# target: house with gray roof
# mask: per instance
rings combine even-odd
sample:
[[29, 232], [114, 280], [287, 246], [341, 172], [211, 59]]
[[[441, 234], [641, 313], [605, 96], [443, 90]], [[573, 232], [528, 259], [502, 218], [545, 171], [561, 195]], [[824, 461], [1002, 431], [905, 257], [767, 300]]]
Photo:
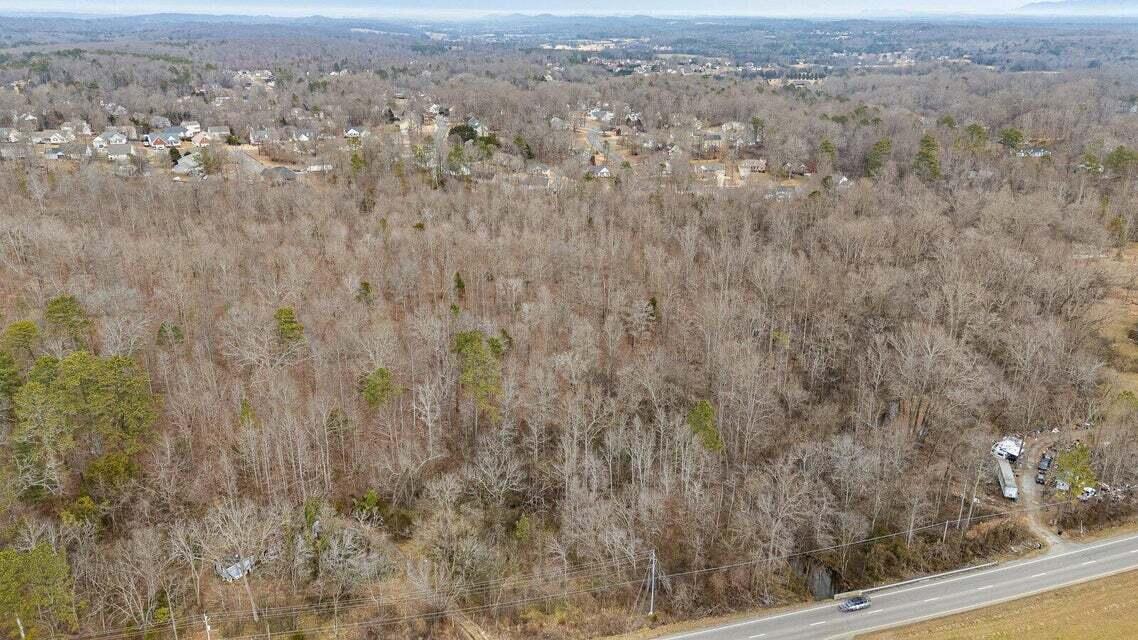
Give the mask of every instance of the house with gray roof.
[[134, 146], [130, 144], [115, 144], [107, 146], [107, 159], [118, 162], [127, 161], [136, 157], [136, 151]]
[[254, 563], [252, 558], [247, 557], [245, 558], [234, 558], [232, 564], [225, 564], [219, 563], [215, 565], [215, 570], [221, 579], [226, 582], [233, 582], [241, 579], [251, 572]]

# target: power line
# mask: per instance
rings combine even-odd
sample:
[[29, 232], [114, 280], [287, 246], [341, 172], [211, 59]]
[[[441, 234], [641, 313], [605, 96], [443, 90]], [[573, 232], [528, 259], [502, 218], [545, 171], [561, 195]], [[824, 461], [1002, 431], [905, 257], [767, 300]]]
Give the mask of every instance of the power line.
[[[377, 625], [386, 625], [420, 619], [444, 617], [451, 614], [468, 613], [515, 606], [528, 603], [575, 595], [605, 591], [634, 584], [643, 584], [642, 580], [638, 579], [603, 585], [596, 587], [527, 598], [499, 603], [455, 609], [447, 609], [442, 611], [391, 618], [379, 618], [357, 622], [310, 628], [296, 629], [275, 632], [270, 635], [293, 634], [304, 634], [326, 632], [349, 628]], [[226, 640], [256, 640], [264, 636], [260, 633], [226, 638]]]
[[[462, 595], [480, 595], [499, 589], [519, 589], [554, 580], [595, 579], [609, 574], [626, 565], [635, 566], [646, 559], [653, 563], [649, 568], [649, 581], [650, 597], [654, 597], [654, 587], [658, 577], [677, 578], [694, 576], [767, 562], [783, 561], [798, 557], [856, 546], [940, 527], [956, 522], [960, 526], [983, 520], [1036, 511], [1067, 503], [1059, 501], [1029, 507], [1004, 510], [982, 515], [948, 519], [931, 524], [901, 530], [848, 542], [759, 559], [755, 559], [657, 576], [654, 564], [654, 551], [624, 560], [597, 561], [548, 575], [533, 575], [513, 583], [509, 577], [469, 585]], [[427, 588], [410, 592], [390, 600], [374, 597], [360, 597], [339, 602], [296, 605], [258, 609], [259, 615], [274, 616], [356, 609], [371, 605], [380, 606], [393, 606], [426, 599], [437, 595], [437, 590]], [[616, 583], [582, 591], [565, 592], [462, 609], [445, 609], [439, 612], [393, 619], [389, 622], [382, 619], [315, 629], [313, 631], [373, 624], [386, 624], [432, 616], [440, 617], [450, 613], [465, 613], [572, 595], [643, 582], [643, 580]], [[145, 631], [155, 631], [176, 622], [172, 621], [161, 625], [146, 627], [128, 627], [97, 634], [76, 636], [75, 640], [121, 640]], [[250, 614], [243, 612], [231, 612], [212, 617], [212, 621], [244, 618]], [[201, 625], [201, 621], [187, 617], [176, 621], [190, 626]], [[227, 639], [240, 640], [260, 638], [263, 634]], [[307, 632], [311, 630], [278, 631], [273, 634]]]
[[690, 576], [752, 565], [764, 562], [786, 560], [797, 557], [865, 544], [912, 533], [940, 527], [954, 522], [965, 523], [1020, 513], [1025, 513], [1065, 503], [1061, 502], [1046, 503], [1033, 507], [1027, 507], [965, 518], [954, 518], [932, 524], [919, 527], [909, 528], [894, 532], [866, 538], [851, 542], [838, 544], [766, 558], [745, 561], [669, 574], [667, 578]]
[[[543, 575], [534, 574], [518, 579], [507, 577], [475, 583], [462, 587], [462, 596], [483, 595], [499, 589], [508, 590], [527, 588], [541, 583], [562, 580], [576, 580], [600, 577], [614, 572], [624, 566], [634, 567], [648, 558], [647, 554], [640, 554], [627, 559], [592, 562]], [[335, 602], [260, 608], [257, 614], [271, 617], [307, 613], [318, 613], [333, 610], [350, 610], [367, 606], [392, 606], [430, 598], [438, 595], [439, 590], [427, 588], [405, 592], [392, 600], [374, 596], [353, 598]], [[152, 631], [176, 624], [192, 627], [202, 625], [203, 621], [189, 616], [158, 625], [126, 627], [93, 634], [77, 636], [75, 640], [121, 640], [146, 631]], [[249, 617], [249, 612], [235, 611], [211, 616], [209, 620], [214, 623]]]
[[[372, 625], [385, 625], [425, 618], [441, 617], [454, 613], [469, 613], [491, 609], [514, 606], [530, 602], [613, 589], [619, 587], [639, 583], [643, 586], [643, 582], [638, 580], [615, 583], [593, 588], [547, 595], [501, 603], [408, 616], [398, 618], [380, 619], [337, 625], [279, 632], [292, 634], [299, 633], [306, 634]], [[741, 566], [745, 566], [771, 560], [786, 560], [793, 557], [867, 543], [929, 529], [938, 528], [948, 522], [969, 522], [1020, 513], [1024, 513], [1062, 504], [1064, 502], [1054, 502], [1020, 509], [1015, 509], [972, 517], [966, 519], [958, 518], [872, 537], [852, 542], [787, 554], [778, 557], [719, 566], [669, 575], [668, 577], [683, 577]], [[650, 580], [653, 593], [656, 580], [654, 549], [651, 555]], [[226, 639], [229, 640], [256, 640], [260, 635], [248, 635]]]

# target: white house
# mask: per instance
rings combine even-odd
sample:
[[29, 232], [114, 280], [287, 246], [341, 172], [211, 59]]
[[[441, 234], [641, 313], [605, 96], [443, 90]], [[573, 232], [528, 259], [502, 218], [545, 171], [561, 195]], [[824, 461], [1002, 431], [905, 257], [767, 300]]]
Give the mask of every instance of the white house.
[[97, 136], [92, 140], [91, 145], [95, 150], [100, 152], [105, 151], [111, 145], [127, 145], [128, 139], [125, 134], [115, 130], [107, 130]]
[[41, 144], [60, 145], [74, 140], [74, 136], [69, 136], [64, 132], [57, 130], [45, 130], [31, 135], [31, 141], [36, 144]]
[[1011, 462], [1015, 462], [1023, 452], [1024, 444], [1023, 439], [1013, 436], [1009, 436], [994, 444], [991, 451], [993, 455], [999, 458], [1005, 459]]
[[745, 159], [738, 162], [738, 171], [741, 179], [747, 179], [751, 174], [758, 173], [764, 173], [767, 169], [767, 163], [766, 159], [761, 158], [759, 159]]
[[202, 132], [202, 128], [199, 121], [181, 121], [180, 126], [186, 130], [188, 138], [191, 137], [198, 133]]

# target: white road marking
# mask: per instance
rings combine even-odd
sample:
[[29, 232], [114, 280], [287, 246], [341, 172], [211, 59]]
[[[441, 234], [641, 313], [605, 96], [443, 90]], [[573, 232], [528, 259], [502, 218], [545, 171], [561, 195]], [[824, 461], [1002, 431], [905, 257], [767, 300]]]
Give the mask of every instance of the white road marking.
[[[940, 585], [1030, 565], [1121, 543], [1138, 540], [1138, 535], [1132, 535], [1071, 550], [1018, 562], [1008, 563], [995, 568], [944, 580], [934, 580], [906, 589], [894, 591], [883, 590], [881, 594], [873, 597], [879, 598], [925, 588], [935, 585]], [[765, 617], [759, 617], [716, 627], [698, 630], [671, 636], [666, 636], [665, 640], [679, 640], [746, 626], [758, 624], [789, 616], [831, 609], [832, 604], [805, 608]], [[936, 617], [960, 611], [965, 611], [976, 607], [966, 607], [955, 611], [936, 615]], [[1029, 576], [1034, 579], [1047, 575], [1046, 571]], [[1034, 593], [1050, 590], [1057, 587], [1050, 587]], [[1137, 548], [1127, 553], [1138, 553]]]
[[1084, 566], [1092, 564], [1098, 561], [1094, 560], [1089, 560], [1082, 563], [1081, 562], [1081, 566]]
[[877, 610], [873, 610], [866, 613], [865, 615], [872, 615], [881, 613], [885, 610], [878, 609]]
[[819, 622], [814, 622], [809, 624], [810, 627], [817, 626], [823, 624], [825, 624], [826, 621], [817, 621]]
[[932, 602], [940, 599], [940, 597], [933, 597], [926, 599], [922, 602], [929, 603], [927, 602]]
[[1126, 537], [1086, 546], [1056, 554], [1046, 555], [1028, 560], [1008, 563], [995, 568], [943, 580], [932, 580], [909, 588], [893, 591], [882, 589], [882, 593], [873, 597], [880, 598], [900, 594], [937, 585], [942, 585], [963, 580], [970, 579], [985, 575], [1023, 567], [1101, 548], [1107, 546], [1138, 540], [1138, 535]]
[[834, 606], [827, 604], [818, 606], [800, 609], [770, 616], [750, 619], [725, 625], [665, 637], [665, 640], [679, 640], [746, 626], [769, 622], [769, 621], [789, 616], [830, 609]]
[[[1082, 578], [997, 599], [992, 601], [968, 605], [946, 611], [937, 612], [905, 620], [904, 624], [912, 624], [928, 620], [946, 617], [959, 613], [979, 609], [1052, 591], [1101, 579], [1134, 570], [1130, 567], [1116, 570], [1090, 577]], [[888, 623], [881, 625], [858, 630], [864, 634], [892, 627], [900, 623]], [[841, 638], [844, 636], [834, 636], [833, 638]]]
[[759, 633], [761, 634], [752, 635], [748, 637], [753, 640], [754, 639], [760, 638], [766, 636], [766, 634], [764, 633]]
[[986, 585], [977, 588], [977, 591], [980, 591], [992, 588], [995, 585]]

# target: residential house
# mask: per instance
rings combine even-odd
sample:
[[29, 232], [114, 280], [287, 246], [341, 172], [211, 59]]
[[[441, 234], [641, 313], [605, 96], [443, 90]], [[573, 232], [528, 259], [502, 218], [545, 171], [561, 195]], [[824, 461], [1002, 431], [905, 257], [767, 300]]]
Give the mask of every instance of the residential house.
[[149, 120], [150, 129], [159, 130], [168, 128], [172, 126], [172, 122], [166, 117], [158, 115], [154, 115]]
[[22, 131], [29, 132], [36, 131], [39, 127], [39, 118], [30, 113], [25, 113], [17, 116], [15, 123], [16, 128]]
[[570, 123], [558, 117], [555, 116], [550, 118], [550, 126], [552, 130], [559, 131], [565, 131], [570, 129], [571, 127]]
[[215, 570], [221, 579], [226, 582], [233, 582], [241, 579], [251, 572], [254, 564], [252, 558], [247, 557], [245, 558], [234, 558], [233, 563], [228, 565], [218, 564], [215, 565]]
[[592, 109], [587, 112], [588, 117], [597, 120], [602, 123], [607, 124], [611, 123], [615, 115], [612, 111], [605, 110], [598, 107]]
[[783, 175], [788, 176], [808, 176], [813, 174], [815, 170], [814, 163], [792, 162], [787, 161], [782, 166]]
[[121, 132], [113, 129], [109, 129], [92, 139], [91, 146], [98, 152], [105, 152], [110, 145], [125, 145], [128, 141], [127, 136]]
[[703, 132], [700, 143], [700, 148], [701, 152], [708, 153], [719, 151], [723, 146], [723, 134], [716, 132]]
[[344, 137], [348, 139], [359, 139], [370, 135], [366, 128], [358, 127], [350, 127], [344, 130]]
[[202, 130], [201, 124], [197, 121], [189, 120], [184, 120], [178, 125], [187, 131], [187, 137], [191, 138], [196, 134], [201, 132]]
[[77, 121], [66, 121], [60, 125], [60, 130], [69, 133], [72, 137], [80, 135], [87, 136], [92, 135], [90, 124], [83, 120], [79, 120]]
[[289, 134], [290, 142], [306, 143], [315, 141], [317, 138], [316, 132], [310, 129], [302, 128], [291, 129]]
[[13, 143], [21, 141], [22, 133], [16, 129], [12, 128], [0, 128], [0, 143]]
[[211, 140], [218, 141], [226, 141], [231, 134], [230, 128], [227, 126], [211, 126], [206, 129], [206, 134]]
[[276, 134], [269, 129], [260, 129], [256, 130], [252, 130], [249, 135], [250, 143], [257, 146], [270, 143], [275, 142], [277, 138]]
[[612, 178], [612, 173], [608, 166], [589, 166], [586, 170], [586, 177], [589, 177], [603, 179]]
[[136, 157], [136, 151], [134, 145], [128, 143], [124, 144], [112, 144], [107, 147], [107, 159], [118, 162], [128, 161]]
[[148, 134], [144, 136], [144, 144], [158, 150], [162, 150], [171, 147], [178, 147], [182, 139], [178, 136], [167, 136], [163, 133], [156, 134]]
[[50, 147], [44, 151], [44, 158], [51, 160], [59, 160], [65, 157], [65, 150], [61, 147]]
[[191, 137], [191, 143], [196, 147], [208, 146], [210, 144], [211, 140], [208, 134], [199, 131]]
[[169, 140], [174, 139], [179, 140], [188, 140], [191, 136], [186, 128], [179, 125], [180, 126], [173, 126], [165, 128], [162, 132], [163, 137]]
[[1042, 158], [1051, 156], [1050, 150], [1042, 147], [1028, 147], [1017, 151], [1016, 156], [1022, 158]]
[[125, 137], [127, 141], [135, 141], [140, 139], [136, 127], [131, 124], [126, 124], [124, 125], [108, 126], [104, 128], [104, 130], [101, 135], [105, 135], [111, 132], [121, 133]]
[[67, 144], [63, 145], [64, 154], [67, 159], [77, 161], [89, 160], [94, 154], [91, 145], [81, 142], [72, 142]]
[[724, 163], [720, 162], [701, 162], [696, 164], [695, 168], [698, 177], [705, 179], [717, 179], [718, 177], [726, 175], [726, 167]]
[[750, 175], [758, 173], [765, 173], [767, 169], [767, 162], [764, 157], [759, 159], [745, 159], [738, 162], [738, 171], [741, 179], [747, 179]]
[[174, 174], [183, 175], [202, 175], [204, 171], [199, 157], [195, 154], [187, 154], [180, 157], [172, 170]]
[[29, 137], [31, 142], [34, 144], [61, 145], [74, 140], [74, 136], [65, 133], [59, 130], [44, 130], [44, 131], [32, 133]]

